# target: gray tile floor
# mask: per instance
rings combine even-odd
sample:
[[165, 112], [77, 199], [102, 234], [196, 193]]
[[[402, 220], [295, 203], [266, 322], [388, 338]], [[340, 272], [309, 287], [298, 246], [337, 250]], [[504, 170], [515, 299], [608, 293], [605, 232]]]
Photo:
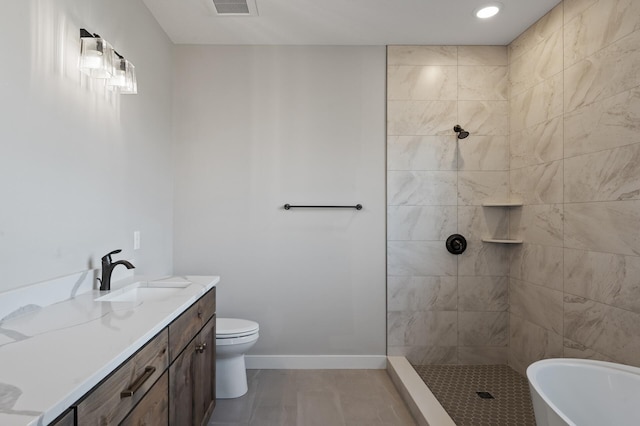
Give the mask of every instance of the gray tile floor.
[[387, 374], [385, 370], [248, 370], [249, 392], [241, 398], [217, 401], [216, 408], [208, 425], [242, 426], [316, 426], [388, 426], [414, 426], [415, 422]]

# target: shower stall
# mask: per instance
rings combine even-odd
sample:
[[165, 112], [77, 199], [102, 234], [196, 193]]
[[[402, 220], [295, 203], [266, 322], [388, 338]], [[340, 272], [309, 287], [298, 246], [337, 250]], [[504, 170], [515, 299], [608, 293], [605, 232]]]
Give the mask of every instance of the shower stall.
[[[387, 60], [387, 355], [405, 357], [414, 366], [507, 365], [523, 376], [528, 365], [540, 359], [557, 357], [594, 358], [638, 366], [640, 362], [640, 298], [636, 281], [640, 267], [640, 170], [639, 166], [640, 76], [634, 71], [640, 63], [640, 34], [635, 23], [640, 22], [640, 7], [619, 7], [619, 2], [597, 0], [586, 2], [562, 2], [507, 46], [388, 46]], [[445, 241], [454, 233], [466, 238], [467, 249], [459, 255], [448, 253]]]

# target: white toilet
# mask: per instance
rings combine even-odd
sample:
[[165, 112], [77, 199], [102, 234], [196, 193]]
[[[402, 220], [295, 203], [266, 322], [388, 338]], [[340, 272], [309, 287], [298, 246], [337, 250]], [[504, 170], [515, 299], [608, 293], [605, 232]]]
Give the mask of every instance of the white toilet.
[[250, 320], [227, 318], [216, 318], [216, 398], [223, 399], [236, 398], [245, 394], [248, 389], [244, 355], [255, 343], [259, 336], [259, 324]]

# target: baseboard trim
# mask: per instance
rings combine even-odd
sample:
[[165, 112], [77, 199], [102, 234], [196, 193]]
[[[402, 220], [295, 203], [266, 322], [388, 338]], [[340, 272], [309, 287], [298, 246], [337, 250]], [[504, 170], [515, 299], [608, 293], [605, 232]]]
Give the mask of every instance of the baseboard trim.
[[386, 369], [387, 365], [387, 357], [384, 355], [245, 355], [245, 361], [247, 369]]

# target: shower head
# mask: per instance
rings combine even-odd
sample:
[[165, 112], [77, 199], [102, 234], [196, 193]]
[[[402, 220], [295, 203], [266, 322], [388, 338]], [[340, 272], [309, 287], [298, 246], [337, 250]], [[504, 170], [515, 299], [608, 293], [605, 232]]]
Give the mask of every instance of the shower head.
[[453, 129], [453, 131], [459, 134], [457, 135], [458, 139], [463, 139], [469, 136], [469, 132], [465, 131], [460, 125], [455, 125]]

